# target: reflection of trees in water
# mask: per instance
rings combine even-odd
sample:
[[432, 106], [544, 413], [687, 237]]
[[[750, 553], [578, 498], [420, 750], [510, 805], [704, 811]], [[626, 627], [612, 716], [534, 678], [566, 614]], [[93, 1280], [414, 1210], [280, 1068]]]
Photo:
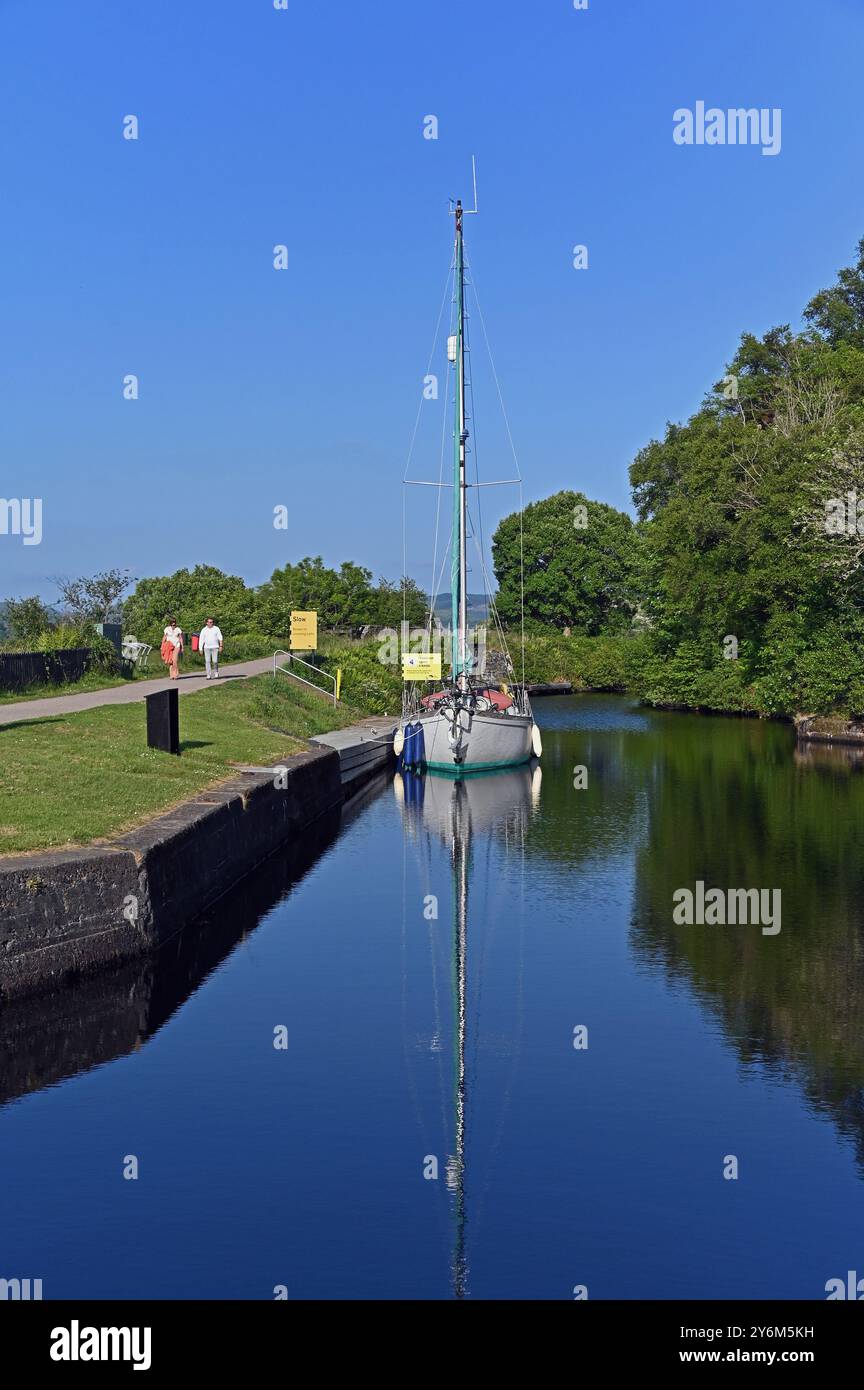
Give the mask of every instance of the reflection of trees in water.
[[[544, 753], [542, 761], [542, 796], [539, 814], [531, 818], [527, 828], [526, 853], [529, 857], [540, 855], [548, 864], [556, 864], [570, 872], [585, 864], [631, 850], [644, 814], [645, 764], [650, 761], [650, 737], [622, 732], [601, 733], [549, 730], [544, 733]], [[574, 786], [574, 767], [587, 768], [587, 786], [577, 790]]]
[[[859, 776], [860, 761], [839, 750], [793, 751], [788, 730], [772, 726], [692, 721], [689, 731], [683, 718], [661, 743], [662, 756], [648, 785], [649, 819], [646, 844], [637, 853], [633, 938], [636, 953], [687, 985], [717, 1014], [745, 1065], [756, 1063], [799, 1084], [812, 1105], [830, 1114], [842, 1135], [853, 1141], [860, 1166], [864, 1167], [864, 785]], [[781, 888], [784, 920], [779, 936], [764, 937], [758, 926], [706, 927], [676, 925], [671, 918], [674, 889], [693, 886], [699, 878], [708, 886]], [[694, 730], [709, 728], [704, 741]]]

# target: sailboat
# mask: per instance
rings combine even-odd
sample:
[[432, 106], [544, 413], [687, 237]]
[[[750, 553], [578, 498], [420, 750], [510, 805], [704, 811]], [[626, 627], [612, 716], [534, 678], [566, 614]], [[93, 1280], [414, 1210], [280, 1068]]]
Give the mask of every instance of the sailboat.
[[476, 212], [476, 184], [474, 209], [464, 209], [460, 200], [455, 203], [454, 300], [454, 328], [447, 341], [447, 359], [455, 374], [453, 432], [453, 516], [450, 549], [451, 600], [450, 677], [444, 688], [419, 695], [417, 678], [411, 678], [411, 659], [403, 663], [404, 686], [402, 716], [393, 747], [403, 766], [440, 771], [461, 775], [515, 767], [541, 755], [542, 747], [524, 680], [524, 637], [523, 642], [523, 679], [517, 682], [502, 631], [501, 637], [508, 680], [496, 685], [489, 682], [469, 647], [468, 624], [468, 489], [482, 484], [468, 482], [466, 468], [469, 434], [466, 409], [465, 270], [463, 223], [465, 212]]

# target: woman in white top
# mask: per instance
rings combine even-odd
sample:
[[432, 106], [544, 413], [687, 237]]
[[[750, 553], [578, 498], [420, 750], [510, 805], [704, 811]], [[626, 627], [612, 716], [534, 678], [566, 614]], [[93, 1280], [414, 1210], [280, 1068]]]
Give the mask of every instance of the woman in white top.
[[177, 626], [175, 617], [170, 617], [167, 625], [164, 629], [163, 640], [169, 642], [173, 649], [173, 654], [169, 664], [169, 672], [172, 680], [179, 679], [178, 662], [183, 649], [183, 639], [182, 630]]

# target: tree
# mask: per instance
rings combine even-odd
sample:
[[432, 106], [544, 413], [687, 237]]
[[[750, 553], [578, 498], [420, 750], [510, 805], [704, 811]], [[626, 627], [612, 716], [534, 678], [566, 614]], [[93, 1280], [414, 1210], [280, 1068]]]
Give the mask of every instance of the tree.
[[60, 589], [61, 599], [68, 616], [75, 622], [107, 622], [120, 617], [120, 601], [127, 588], [135, 582], [128, 571], [115, 568], [89, 577], [82, 577], [71, 580], [64, 578], [56, 578], [51, 581]]
[[16, 641], [28, 640], [34, 638], [54, 626], [56, 622], [56, 613], [37, 596], [31, 596], [18, 600], [8, 599], [3, 606], [3, 621], [10, 638]]
[[[606, 504], [590, 501], [581, 493], [565, 491], [523, 509], [521, 546], [524, 551], [524, 595], [526, 620], [591, 635], [614, 629], [628, 628], [636, 605], [635, 576], [636, 537], [630, 517]], [[520, 516], [518, 512], [503, 518], [492, 539], [493, 565], [499, 587], [496, 603], [503, 623], [515, 624], [519, 621], [521, 593], [520, 562]]]
[[317, 610], [319, 625], [322, 629], [355, 628], [375, 621], [375, 601], [371, 571], [351, 562], [343, 562], [338, 571], [324, 565], [322, 557], [306, 557], [295, 565], [287, 564], [273, 573], [270, 580], [259, 589], [256, 598], [256, 615], [259, 628], [273, 637], [287, 635], [292, 610]]
[[[656, 652], [655, 683], [663, 698], [698, 703], [708, 690], [736, 690], [743, 707], [787, 713], [799, 708], [860, 707], [862, 685], [856, 673], [864, 664], [864, 551], [854, 522], [829, 532], [825, 517], [846, 508], [864, 485], [864, 440], [861, 423], [864, 400], [864, 242], [858, 267], [840, 273], [838, 285], [814, 297], [804, 314], [808, 326], [800, 333], [783, 324], [759, 338], [745, 333], [727, 374], [685, 425], [669, 424], [664, 439], [651, 441], [637, 456], [629, 472], [639, 517], [640, 586]], [[736, 660], [725, 659], [728, 636], [735, 637]]]
[[246, 586], [242, 578], [226, 574], [217, 568], [209, 565], [198, 565], [192, 570], [182, 569], [169, 576], [144, 579], [139, 581], [135, 590], [124, 605], [123, 617], [125, 630], [139, 637], [160, 635], [168, 616], [175, 616], [182, 629], [198, 631], [208, 616], [214, 616], [226, 635], [247, 632], [254, 628], [255, 592]]
[[809, 303], [803, 316], [834, 346], [844, 342], [864, 349], [864, 237], [858, 243], [858, 260], [854, 266], [841, 269], [835, 285], [818, 293]]
[[373, 623], [379, 627], [398, 628], [404, 619], [413, 627], [423, 624], [428, 613], [429, 599], [411, 577], [403, 576], [398, 585], [381, 577], [373, 594], [374, 604]]

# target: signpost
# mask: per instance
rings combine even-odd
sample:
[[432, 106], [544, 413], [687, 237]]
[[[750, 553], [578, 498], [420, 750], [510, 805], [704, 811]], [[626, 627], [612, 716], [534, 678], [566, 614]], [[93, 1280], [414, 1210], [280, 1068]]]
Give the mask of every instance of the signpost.
[[291, 611], [290, 651], [317, 651], [317, 611]]
[[411, 653], [403, 654], [402, 661], [402, 675], [404, 681], [414, 681], [441, 680], [441, 652], [435, 653]]

